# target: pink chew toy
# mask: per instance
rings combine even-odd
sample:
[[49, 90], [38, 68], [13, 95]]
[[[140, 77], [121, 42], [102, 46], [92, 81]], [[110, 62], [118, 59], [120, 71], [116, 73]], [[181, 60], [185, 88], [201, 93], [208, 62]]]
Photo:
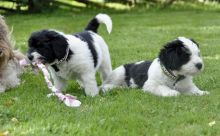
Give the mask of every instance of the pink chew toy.
[[[71, 107], [78, 107], [82, 104], [81, 103], [80, 101], [76, 99], [76, 97], [69, 94], [62, 94], [62, 92], [55, 87], [50, 80], [50, 75], [46, 67], [41, 63], [34, 63], [35, 67], [36, 66], [43, 72], [44, 78], [46, 82], [48, 87], [52, 92], [53, 93], [48, 94], [47, 97], [56, 96], [60, 99], [58, 100], [60, 100], [66, 104], [66, 106]], [[24, 59], [20, 61], [20, 65], [25, 66], [29, 65], [29, 63]]]

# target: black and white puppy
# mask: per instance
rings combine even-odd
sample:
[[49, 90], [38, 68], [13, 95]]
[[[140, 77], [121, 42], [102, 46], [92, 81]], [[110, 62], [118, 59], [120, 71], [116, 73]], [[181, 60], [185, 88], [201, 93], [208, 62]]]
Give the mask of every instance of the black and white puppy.
[[97, 30], [100, 24], [103, 23], [105, 24], [109, 33], [111, 32], [112, 28], [112, 20], [108, 15], [104, 14], [98, 14], [90, 21], [88, 25], [83, 32], [75, 34], [65, 34], [61, 32], [53, 30], [43, 30], [33, 33], [29, 39], [28, 44], [29, 44], [28, 57], [31, 62], [40, 62], [44, 64], [48, 67], [53, 79], [56, 88], [62, 90], [66, 87], [68, 80], [72, 79], [76, 79], [85, 90], [86, 95], [93, 96], [98, 95], [99, 91], [96, 80], [96, 71], [99, 70], [101, 71], [103, 81], [107, 78], [108, 74], [112, 71], [110, 56], [107, 44], [101, 36], [97, 34]]
[[102, 87], [104, 92], [114, 88], [122, 86], [123, 87], [135, 87], [142, 88], [145, 92], [149, 92], [159, 96], [176, 96], [182, 93], [187, 94], [202, 95], [209, 94], [209, 92], [203, 91], [196, 87], [196, 86], [193, 82], [193, 76], [203, 70], [204, 66], [203, 61], [200, 54], [199, 45], [194, 40], [183, 37], [179, 37], [179, 38], [172, 41], [168, 43], [160, 50], [159, 57], [153, 60], [153, 62], [149, 61], [143, 61], [135, 63], [122, 65], [114, 70], [113, 71], [105, 82]]

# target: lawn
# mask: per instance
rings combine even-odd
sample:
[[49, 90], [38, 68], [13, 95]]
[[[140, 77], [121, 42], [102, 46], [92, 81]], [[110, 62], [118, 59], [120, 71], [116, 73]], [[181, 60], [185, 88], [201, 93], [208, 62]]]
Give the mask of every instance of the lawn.
[[[202, 54], [204, 58], [205, 66], [204, 72], [194, 78], [194, 80], [198, 87], [211, 93], [207, 96], [183, 96], [168, 98], [157, 97], [137, 89], [115, 89], [111, 92], [94, 97], [86, 97], [83, 91], [75, 81], [70, 82], [66, 92], [77, 96], [82, 103], [81, 107], [77, 108], [71, 108], [67, 107], [56, 98], [47, 98], [46, 96], [49, 92], [43, 78], [42, 74], [33, 74], [29, 69], [22, 77], [22, 84], [16, 88], [10, 90], [3, 94], [0, 94], [0, 133], [7, 131], [12, 135], [17, 136], [69, 136], [77, 135], [98, 136], [120, 136], [124, 135], [129, 136], [145, 135], [154, 136], [168, 136], [172, 135], [183, 136], [187, 136], [220, 135], [220, 94], [219, 90], [220, 86], [219, 74], [220, 60], [220, 16], [218, 11], [186, 10], [167, 10], [157, 11], [147, 10], [143, 12], [134, 11], [132, 12], [106, 12], [112, 17], [113, 23], [113, 31], [109, 36], [103, 24], [99, 30], [99, 32], [105, 39], [109, 46], [112, 60], [112, 64], [114, 68], [124, 63], [132, 62], [142, 60], [151, 60], [157, 57], [160, 48], [167, 42], [179, 36], [192, 37], [199, 42]], [[14, 29], [13, 34], [16, 41], [16, 47], [21, 49], [25, 53], [27, 50], [27, 40], [31, 32], [46, 28], [52, 28], [69, 33], [73, 33], [82, 31], [92, 17], [101, 11], [80, 12], [62, 11], [60, 12], [30, 15], [22, 14], [7, 14], [5, 15], [9, 25]], [[217, 122], [212, 126], [208, 126], [211, 121]]]

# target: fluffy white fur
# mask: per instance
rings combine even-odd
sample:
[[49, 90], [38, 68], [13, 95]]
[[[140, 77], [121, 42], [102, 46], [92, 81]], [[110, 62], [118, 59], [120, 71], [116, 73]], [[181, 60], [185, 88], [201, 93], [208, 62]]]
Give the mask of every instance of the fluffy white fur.
[[23, 70], [22, 66], [20, 66], [19, 61], [16, 59], [12, 60], [9, 60], [8, 63], [4, 69], [0, 70], [0, 93], [4, 92], [7, 89], [12, 88], [20, 84], [20, 78], [19, 80], [20, 74], [21, 74]]
[[112, 23], [111, 19], [108, 15], [104, 14], [99, 14], [97, 15], [96, 16], [97, 20], [98, 18], [99, 23], [103, 23], [106, 24], [107, 30], [109, 34], [111, 33], [112, 29]]
[[[106, 43], [102, 37], [96, 33], [92, 31], [88, 31], [92, 37], [95, 48], [97, 55], [97, 64], [95, 68], [94, 66], [94, 62], [93, 57], [91, 51], [88, 46], [88, 43], [82, 40], [74, 35], [70, 35], [59, 32], [58, 33], [62, 35], [67, 39], [68, 45], [73, 54], [68, 61], [65, 61], [61, 63], [56, 65], [60, 71], [56, 72], [51, 66], [51, 64], [47, 65], [50, 71], [56, 88], [62, 90], [66, 87], [68, 79], [69, 80], [74, 79], [78, 81], [81, 87], [83, 87], [85, 90], [86, 95], [90, 96], [94, 96], [98, 94], [100, 92], [99, 91], [96, 80], [96, 72], [98, 69], [101, 73], [103, 81], [107, 78], [109, 73], [111, 73], [112, 69], [110, 56], [107, 44]], [[111, 18], [107, 15], [103, 14], [99, 14], [95, 17], [99, 22], [100, 23], [104, 23], [106, 26], [109, 33], [111, 32], [112, 27], [112, 23]], [[34, 58], [33, 57], [33, 61], [37, 61], [41, 56], [42, 55], [37, 52], [32, 52], [31, 54]], [[56, 62], [53, 63], [56, 64]]]
[[[196, 86], [193, 82], [193, 77], [189, 75], [186, 76], [186, 78], [180, 81], [174, 86], [173, 85], [175, 82], [164, 74], [164, 73], [161, 69], [160, 63], [159, 63], [158, 59], [155, 59], [151, 65], [148, 72], [149, 76], [148, 80], [145, 83], [143, 87], [143, 89], [145, 92], [149, 92], [160, 96], [175, 96], [180, 95], [180, 93], [188, 94], [192, 94], [201, 95], [208, 94], [208, 92], [204, 91], [202, 91], [196, 87]], [[184, 69], [178, 72], [184, 72], [191, 73], [191, 71], [186, 70], [188, 69]], [[190, 62], [184, 66], [182, 67], [186, 67], [189, 66], [191, 62]]]
[[61, 63], [58, 67], [60, 70], [59, 72], [55, 72], [53, 68], [49, 65], [49, 69], [52, 75], [52, 77], [54, 81], [55, 87], [61, 90], [65, 88], [67, 84], [67, 81], [71, 79], [76, 79], [85, 90], [86, 95], [93, 96], [97, 95], [99, 92], [99, 90], [97, 86], [96, 79], [95, 75], [97, 70], [101, 70], [100, 71], [102, 75], [102, 79], [105, 80], [108, 75], [112, 70], [110, 57], [107, 44], [105, 42], [102, 37], [92, 32], [90, 33], [93, 33], [94, 45], [95, 45], [98, 56], [98, 62], [96, 67], [94, 69], [94, 65], [92, 56], [89, 49], [88, 48], [87, 43], [72, 35], [65, 35], [65, 36], [68, 40], [69, 45], [70, 49], [74, 52], [74, 54], [68, 62]]
[[9, 29], [7, 25], [4, 17], [0, 15], [0, 93], [5, 92], [7, 89], [12, 88], [20, 84], [20, 80], [19, 77], [23, 70], [22, 66], [19, 65], [19, 60], [24, 59], [25, 57], [24, 55], [17, 50], [13, 50], [14, 42], [12, 41], [14, 41], [11, 37], [11, 32], [9, 32]]
[[[179, 37], [178, 39], [183, 42], [187, 49], [188, 48], [191, 53], [191, 57], [189, 61], [186, 64], [182, 65], [181, 69], [177, 71], [173, 71], [174, 76], [175, 75], [183, 75], [186, 77], [182, 80], [181, 80], [174, 85], [175, 81], [166, 75], [164, 73], [161, 68], [161, 66], [158, 58], [154, 59], [148, 70], [148, 77], [147, 81], [143, 84], [142, 90], [145, 92], [149, 92], [156, 95], [161, 96], [177, 96], [181, 94], [181, 93], [191, 95], [202, 95], [209, 94], [209, 92], [200, 90], [193, 82], [193, 76], [201, 71], [201, 70], [196, 69], [195, 64], [200, 63], [202, 63], [204, 66], [202, 58], [200, 56], [200, 51], [196, 44], [192, 42], [192, 41], [188, 39], [183, 37]], [[102, 86], [102, 88], [104, 92], [108, 91], [116, 87], [127, 87], [127, 85], [125, 81], [125, 66], [121, 66], [112, 71], [108, 78]], [[137, 85], [134, 82], [132, 78], [130, 81], [131, 84], [130, 87], [135, 87], [136, 89]], [[143, 62], [137, 62], [136, 65], [141, 63]]]

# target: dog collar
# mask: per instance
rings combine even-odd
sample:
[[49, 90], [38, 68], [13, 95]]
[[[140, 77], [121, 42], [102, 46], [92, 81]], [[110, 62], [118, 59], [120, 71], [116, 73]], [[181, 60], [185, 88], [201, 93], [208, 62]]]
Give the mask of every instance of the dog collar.
[[69, 52], [70, 48], [68, 47], [67, 47], [65, 56], [61, 59], [54, 62], [50, 64], [55, 71], [58, 72], [59, 70], [59, 69], [56, 64], [60, 64], [61, 63], [67, 59], [70, 51]]
[[176, 76], [174, 75], [172, 71], [168, 69], [161, 63], [160, 64], [161, 68], [164, 74], [169, 77], [173, 80], [175, 81], [173, 85], [174, 85], [179, 81], [185, 78], [186, 77], [182, 75]]
[[56, 64], [60, 64], [61, 63], [67, 59], [69, 54], [69, 49], [70, 51], [69, 45], [66, 50], [66, 53], [64, 57], [56, 62]]

